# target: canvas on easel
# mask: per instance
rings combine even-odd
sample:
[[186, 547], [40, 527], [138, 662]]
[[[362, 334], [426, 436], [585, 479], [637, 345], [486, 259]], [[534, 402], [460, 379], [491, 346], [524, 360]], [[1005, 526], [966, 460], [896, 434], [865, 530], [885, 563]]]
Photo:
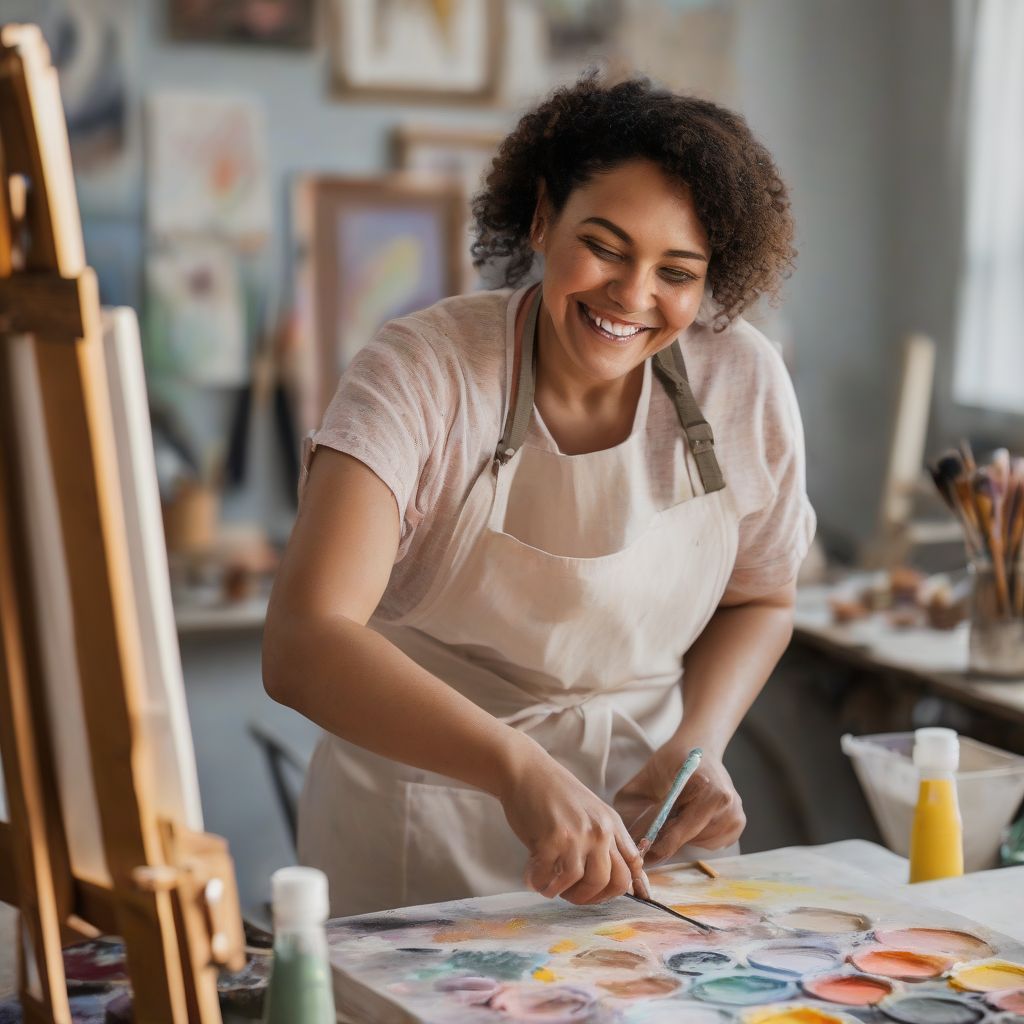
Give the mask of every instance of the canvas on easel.
[[65, 941], [108, 933], [123, 937], [137, 1020], [178, 1024], [221, 1021], [215, 982], [219, 965], [242, 966], [241, 922], [233, 868], [224, 840], [202, 832], [196, 775], [170, 600], [137, 329], [132, 312], [120, 309], [102, 319], [95, 276], [86, 263], [56, 77], [38, 27], [0, 26], [0, 495], [0, 738], [9, 821], [0, 824], [0, 899], [21, 909], [20, 993], [26, 1021], [71, 1024], [60, 949]]

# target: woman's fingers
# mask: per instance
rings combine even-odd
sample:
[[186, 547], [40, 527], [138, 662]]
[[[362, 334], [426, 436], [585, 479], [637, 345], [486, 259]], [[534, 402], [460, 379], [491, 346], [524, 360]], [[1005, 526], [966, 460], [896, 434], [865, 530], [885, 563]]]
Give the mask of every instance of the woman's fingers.
[[597, 904], [622, 895], [632, 888], [635, 875], [628, 862], [623, 858], [621, 849], [617, 846], [612, 855], [611, 861], [612, 865], [611, 875], [608, 885], [591, 902]]
[[579, 881], [563, 890], [560, 895], [566, 901], [576, 904], [587, 904], [595, 901], [608, 885], [612, 874], [612, 856], [607, 846], [595, 845], [588, 851], [584, 873]]

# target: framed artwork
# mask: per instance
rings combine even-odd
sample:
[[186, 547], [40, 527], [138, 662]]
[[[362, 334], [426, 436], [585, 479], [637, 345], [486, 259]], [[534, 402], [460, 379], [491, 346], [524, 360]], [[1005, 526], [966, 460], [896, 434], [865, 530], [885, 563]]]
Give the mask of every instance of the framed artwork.
[[339, 93], [368, 98], [434, 102], [494, 102], [499, 90], [504, 33], [504, 9], [500, 0], [331, 0], [330, 27], [333, 81]]
[[313, 40], [314, 0], [168, 0], [168, 24], [171, 37], [176, 40], [194, 42], [255, 44], [273, 46], [311, 47]]
[[188, 234], [214, 234], [241, 243], [260, 243], [270, 235], [272, 214], [265, 124], [262, 107], [249, 97], [181, 92], [161, 92], [149, 97], [147, 125], [147, 211], [149, 232], [158, 237]]
[[462, 246], [465, 204], [460, 187], [446, 180], [427, 181], [400, 174], [389, 178], [361, 179], [318, 177], [299, 180], [295, 194], [295, 214], [300, 252], [297, 302], [301, 332], [310, 353], [304, 366], [300, 418], [306, 428], [316, 425], [334, 392], [339, 375], [385, 321], [425, 307], [464, 288]]
[[397, 127], [393, 139], [396, 164], [399, 169], [417, 174], [448, 177], [459, 184], [465, 200], [465, 222], [463, 231], [462, 254], [464, 278], [470, 288], [483, 287], [487, 284], [473, 268], [470, 250], [473, 238], [470, 210], [470, 202], [473, 196], [483, 185], [483, 180], [499, 147], [505, 136], [505, 132], [486, 130], [442, 128], [411, 125]]
[[623, 0], [544, 0], [541, 5], [546, 26], [549, 55], [553, 60], [564, 60], [582, 57], [593, 51], [607, 48], [612, 41], [622, 18]]

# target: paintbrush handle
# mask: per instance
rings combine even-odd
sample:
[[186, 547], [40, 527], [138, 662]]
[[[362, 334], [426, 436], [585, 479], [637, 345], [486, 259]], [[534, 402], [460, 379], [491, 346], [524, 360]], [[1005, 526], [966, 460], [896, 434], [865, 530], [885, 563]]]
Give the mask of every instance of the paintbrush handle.
[[702, 756], [702, 748], [694, 748], [688, 755], [676, 776], [670, 789], [659, 810], [657, 815], [641, 841], [641, 854], [645, 853], [655, 841], [671, 810], [687, 782], [699, 766]]

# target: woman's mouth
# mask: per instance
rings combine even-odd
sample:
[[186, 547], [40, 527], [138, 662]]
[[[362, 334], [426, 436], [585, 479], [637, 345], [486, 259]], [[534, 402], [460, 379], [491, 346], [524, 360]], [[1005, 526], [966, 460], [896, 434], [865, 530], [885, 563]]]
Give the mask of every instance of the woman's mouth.
[[638, 325], [632, 325], [619, 321], [610, 320], [592, 312], [583, 302], [577, 302], [581, 321], [591, 331], [596, 334], [604, 340], [624, 347], [641, 334], [654, 328]]

